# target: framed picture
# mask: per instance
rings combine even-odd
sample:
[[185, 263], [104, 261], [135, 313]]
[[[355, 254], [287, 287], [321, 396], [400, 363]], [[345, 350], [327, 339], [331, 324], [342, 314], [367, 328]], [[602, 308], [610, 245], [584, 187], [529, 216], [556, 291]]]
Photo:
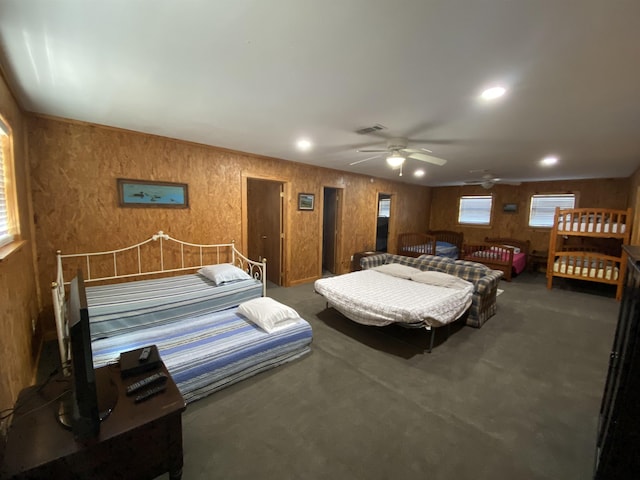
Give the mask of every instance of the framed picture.
[[168, 182], [122, 179], [117, 179], [117, 183], [120, 207], [153, 208], [188, 208], [188, 189], [187, 184]]
[[515, 203], [507, 203], [503, 204], [503, 212], [506, 213], [517, 213], [518, 209], [518, 205]]
[[298, 210], [314, 210], [314, 203], [315, 195], [311, 193], [298, 193]]

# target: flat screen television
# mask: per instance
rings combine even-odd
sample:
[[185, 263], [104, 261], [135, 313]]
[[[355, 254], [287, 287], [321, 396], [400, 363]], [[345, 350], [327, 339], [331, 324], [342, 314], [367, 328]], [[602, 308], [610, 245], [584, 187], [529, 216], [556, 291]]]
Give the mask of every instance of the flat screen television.
[[93, 366], [89, 312], [82, 271], [78, 270], [77, 276], [71, 281], [67, 308], [69, 336], [69, 347], [71, 351], [71, 367], [72, 387], [70, 393], [63, 400], [60, 407], [59, 418], [61, 423], [72, 430], [75, 438], [79, 440], [86, 440], [98, 436], [100, 429], [100, 422], [106, 418], [114, 407], [117, 400], [117, 391], [114, 384], [106, 376], [106, 382], [97, 376]]

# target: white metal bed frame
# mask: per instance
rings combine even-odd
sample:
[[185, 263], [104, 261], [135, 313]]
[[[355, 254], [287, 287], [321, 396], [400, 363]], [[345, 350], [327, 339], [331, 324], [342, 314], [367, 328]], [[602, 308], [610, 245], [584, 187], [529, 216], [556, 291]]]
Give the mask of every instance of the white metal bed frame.
[[[194, 270], [206, 266], [203, 262], [203, 254], [215, 252], [216, 263], [220, 263], [220, 253], [230, 253], [232, 264], [245, 271], [254, 278], [262, 282], [262, 296], [266, 296], [266, 258], [259, 262], [250, 260], [236, 249], [235, 242], [224, 244], [196, 244], [178, 240], [161, 231], [159, 231], [146, 240], [128, 247], [109, 251], [74, 254], [62, 254], [59, 249], [56, 254], [56, 262], [57, 268], [56, 281], [51, 283], [54, 312], [61, 361], [65, 374], [69, 374], [70, 357], [71, 353], [68, 343], [69, 336], [65, 288], [71, 282], [64, 280], [63, 259], [84, 257], [86, 261], [85, 283], [103, 281], [107, 281], [167, 273]], [[151, 242], [158, 242], [160, 265], [160, 270], [147, 271], [142, 268], [140, 247]], [[113, 256], [113, 274], [109, 276], [92, 277], [89, 259], [100, 256]], [[138, 272], [118, 275], [117, 255], [123, 253], [135, 250], [138, 267]], [[180, 268], [164, 268], [164, 240], [180, 244]], [[184, 246], [199, 248], [199, 264], [185, 267], [184, 252]]]

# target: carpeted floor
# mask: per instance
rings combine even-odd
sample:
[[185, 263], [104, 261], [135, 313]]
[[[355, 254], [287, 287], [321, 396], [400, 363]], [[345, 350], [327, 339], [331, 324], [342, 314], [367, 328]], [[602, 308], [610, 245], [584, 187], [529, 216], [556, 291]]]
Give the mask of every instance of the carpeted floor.
[[[580, 284], [558, 281], [552, 290], [546, 290], [544, 274], [524, 274], [499, 286], [504, 291], [498, 298], [498, 313], [479, 329], [454, 324], [448, 338], [439, 330], [432, 354], [426, 353], [429, 337], [426, 331], [361, 326], [326, 308], [324, 298], [314, 293], [312, 283], [291, 288], [269, 287], [268, 295], [295, 308], [314, 328], [312, 352], [304, 358], [256, 376], [189, 405], [183, 415], [184, 479], [288, 479], [573, 480], [591, 479], [598, 415], [619, 306], [612, 289], [598, 284]], [[52, 341], [41, 357], [40, 372], [48, 373], [57, 360], [56, 344]]]
[[325, 306], [323, 298], [313, 292], [313, 284], [289, 288], [269, 288], [269, 295], [293, 307], [314, 326], [313, 353], [297, 361], [251, 378], [189, 405], [183, 416], [184, 479], [331, 479], [580, 480], [590, 478], [593, 466], [597, 420], [619, 304], [609, 291], [590, 284], [591, 294], [578, 291], [585, 286], [559, 282], [557, 288], [546, 290], [544, 275], [523, 274], [510, 283], [502, 282], [498, 313], [480, 329], [456, 325], [448, 339], [438, 334], [433, 352], [427, 354], [428, 332], [391, 327], [379, 328], [357, 325]]

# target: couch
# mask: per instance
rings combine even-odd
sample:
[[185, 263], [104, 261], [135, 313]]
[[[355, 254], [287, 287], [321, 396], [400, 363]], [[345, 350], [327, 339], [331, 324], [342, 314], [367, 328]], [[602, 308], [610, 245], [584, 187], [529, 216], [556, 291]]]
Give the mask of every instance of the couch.
[[424, 255], [416, 258], [386, 253], [361, 258], [360, 263], [362, 268], [366, 269], [385, 264], [396, 263], [409, 266], [423, 270], [429, 270], [442, 272], [459, 277], [474, 284], [474, 290], [472, 301], [466, 321], [466, 325], [479, 328], [491, 317], [495, 314], [497, 309], [496, 300], [499, 281], [504, 275], [502, 271], [492, 269], [480, 263], [462, 260], [454, 260], [447, 257]]

